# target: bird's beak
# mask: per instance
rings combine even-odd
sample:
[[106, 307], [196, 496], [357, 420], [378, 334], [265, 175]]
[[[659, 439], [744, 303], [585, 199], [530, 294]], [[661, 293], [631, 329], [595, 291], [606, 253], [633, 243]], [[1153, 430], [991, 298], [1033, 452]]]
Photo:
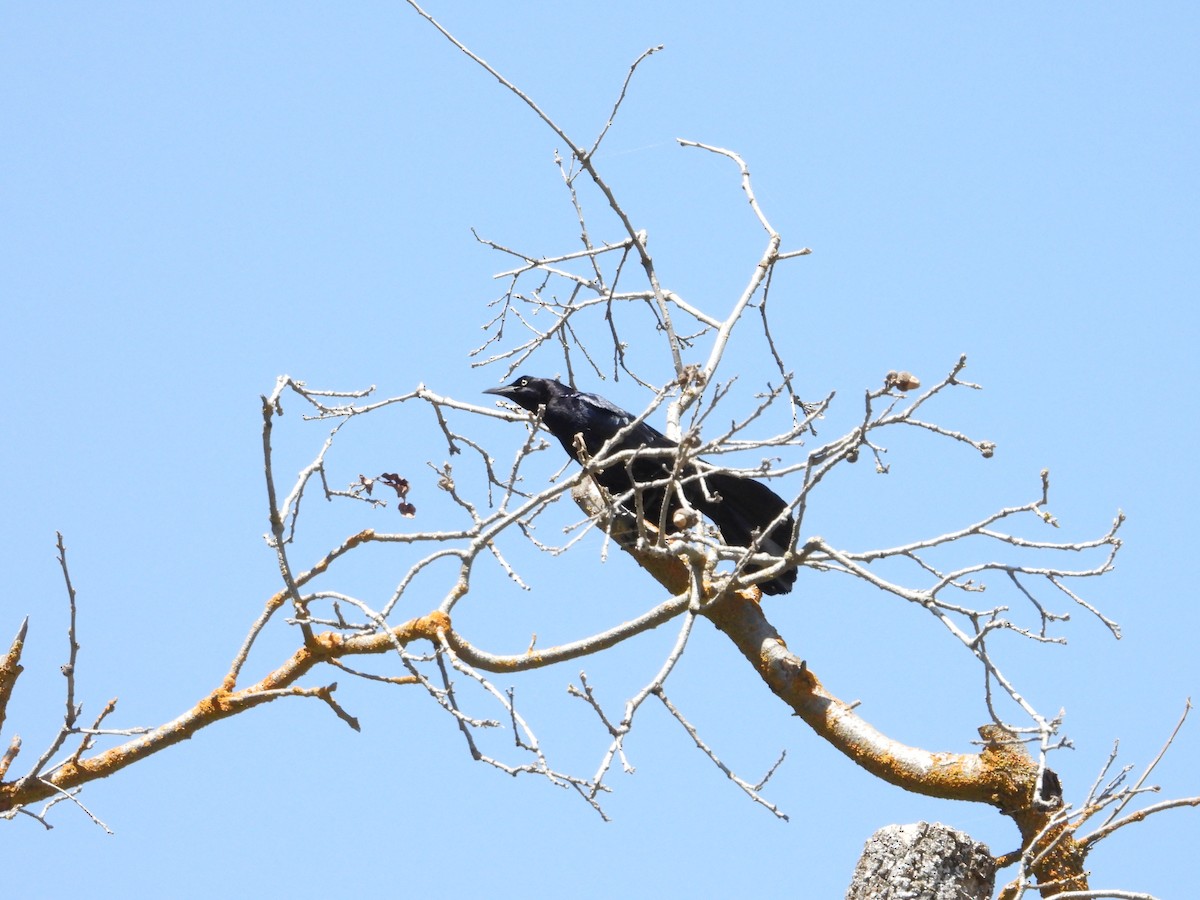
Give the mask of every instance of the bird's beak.
[[511, 397], [515, 389], [510, 385], [483, 390], [483, 393], [488, 394], [496, 395], [507, 398]]

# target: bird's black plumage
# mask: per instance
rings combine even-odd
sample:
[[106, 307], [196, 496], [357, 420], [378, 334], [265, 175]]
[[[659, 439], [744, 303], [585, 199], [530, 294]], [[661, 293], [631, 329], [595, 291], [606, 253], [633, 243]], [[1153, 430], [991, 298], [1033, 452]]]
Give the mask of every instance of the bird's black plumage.
[[[716, 524], [726, 545], [756, 549], [760, 552], [780, 556], [790, 547], [794, 522], [786, 502], [768, 487], [755, 479], [711, 469], [701, 461], [688, 462], [677, 474], [678, 490], [669, 484], [676, 465], [676, 453], [652, 452], [620, 459], [594, 473], [597, 480], [612, 496], [625, 499], [626, 508], [636, 509], [633, 491], [638, 487], [645, 519], [657, 527], [663, 518], [665, 500], [665, 526], [672, 529], [674, 513], [682, 506], [677, 493], [680, 489], [689, 504]], [[581, 440], [589, 458], [596, 457], [609, 439], [628, 429], [606, 452], [606, 458], [626, 451], [649, 450], [675, 450], [679, 445], [643, 421], [633, 424], [638, 418], [597, 395], [579, 392], [552, 379], [521, 376], [509, 385], [484, 391], [505, 398], [534, 413], [543, 408], [541, 423], [558, 439], [572, 460], [581, 461], [577, 441]], [[766, 595], [790, 592], [797, 576], [794, 568], [758, 585]], [[750, 573], [760, 566], [747, 566]]]

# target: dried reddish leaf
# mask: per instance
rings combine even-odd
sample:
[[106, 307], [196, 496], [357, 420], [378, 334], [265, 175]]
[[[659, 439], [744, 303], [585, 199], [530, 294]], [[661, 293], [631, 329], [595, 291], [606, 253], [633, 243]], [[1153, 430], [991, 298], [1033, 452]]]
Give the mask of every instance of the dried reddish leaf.
[[408, 480], [395, 473], [382, 473], [377, 479], [395, 490], [399, 498], [403, 499], [407, 496], [410, 486]]

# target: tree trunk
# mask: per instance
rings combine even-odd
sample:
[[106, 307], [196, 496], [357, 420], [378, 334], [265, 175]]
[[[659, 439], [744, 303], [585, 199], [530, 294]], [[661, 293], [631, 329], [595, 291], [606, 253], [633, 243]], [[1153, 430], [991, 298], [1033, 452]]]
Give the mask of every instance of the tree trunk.
[[974, 841], [967, 835], [939, 823], [920, 823], [911, 825], [890, 825], [879, 830], [868, 841], [857, 865], [845, 900], [990, 900], [994, 889], [995, 868], [994, 861], [986, 845]]

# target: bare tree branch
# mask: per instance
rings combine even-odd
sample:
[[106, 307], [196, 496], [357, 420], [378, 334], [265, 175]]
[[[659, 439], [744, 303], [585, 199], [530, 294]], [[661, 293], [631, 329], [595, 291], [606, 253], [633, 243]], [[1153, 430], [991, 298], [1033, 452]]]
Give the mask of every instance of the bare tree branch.
[[[541, 415], [461, 400], [423, 385], [388, 398], [367, 390], [318, 390], [284, 374], [259, 401], [269, 547], [281, 580], [252, 622], [218, 685], [173, 720], [153, 728], [101, 728], [116, 714], [115, 698], [85, 728], [78, 725], [76, 599], [61, 534], [58, 547], [70, 614], [65, 713], [56, 737], [22, 777], [0, 784], [0, 816], [25, 813], [48, 827], [47, 810], [67, 800], [107, 829], [76, 797], [81, 787], [167, 748], [217, 722], [287, 696], [318, 700], [356, 731], [360, 721], [335, 700], [336, 682], [302, 683], [320, 664], [391, 687], [412, 687], [454, 724], [470, 757], [510, 776], [530, 775], [578, 794], [598, 815], [613, 765], [632, 772], [631, 735], [646, 700], [655, 696], [709, 760], [756, 804], [787, 819], [761, 792], [785, 755], [755, 784], [729, 767], [665, 691], [701, 618], [712, 622], [807, 727], [870, 774], [916, 794], [990, 804], [1014, 821], [1021, 847], [999, 859], [1019, 869], [1003, 896], [1015, 898], [1032, 889], [1062, 897], [1147, 896], [1089, 890], [1084, 858], [1106, 836], [1164, 810], [1200, 804], [1200, 797], [1170, 800], [1125, 812], [1132, 800], [1154, 790], [1145, 782], [1182, 727], [1187, 710], [1161, 752], [1131, 787], [1113, 752], [1078, 810], [1066, 804], [1048, 756], [1069, 743], [1062, 709], [1044, 713], [1029, 698], [1004, 652], [1014, 639], [1038, 645], [1067, 643], [1072, 611], [1083, 608], [1119, 639], [1121, 626], [1082, 595], [1077, 582], [1109, 573], [1121, 548], [1121, 512], [1104, 533], [1074, 540], [1045, 537], [1059, 523], [1049, 510], [1049, 473], [1033, 500], [977, 513], [965, 525], [880, 548], [852, 549], [821, 537], [809, 504], [834, 472], [867, 456], [886, 474], [889, 436], [909, 429], [945, 448], [970, 447], [973, 462], [992, 458], [996, 444], [942, 422], [941, 401], [955, 388], [982, 389], [964, 378], [965, 354], [927, 388], [910, 370], [890, 369], [848, 409], [847, 430], [813, 447], [838, 394], [805, 404], [769, 323], [767, 299], [778, 287], [777, 263], [810, 253], [807, 247], [787, 252], [754, 190], [748, 163], [735, 151], [681, 138], [677, 144], [730, 159], [766, 244], [736, 296], [697, 301], [671, 289], [648, 250], [648, 239], [597, 168], [596, 158], [641, 64], [662, 47], [649, 48], [633, 62], [591, 146], [574, 140], [540, 105], [410, 0], [408, 5], [526, 106], [567, 149], [554, 157], [579, 229], [579, 244], [544, 254], [476, 235], [479, 244], [504, 257], [503, 293], [488, 304], [485, 341], [471, 353], [471, 367], [494, 366], [507, 377], [526, 364], [564, 366], [570, 382], [627, 375], [646, 402], [631, 424], [576, 468], [546, 460]], [[815, 596], [832, 575], [875, 588], [881, 601], [914, 604], [978, 663], [983, 685], [979, 752], [940, 752], [904, 744], [879, 730], [825, 686], [768, 620], [756, 582], [802, 568]], [[534, 566], [554, 565], [567, 553], [582, 567], [597, 543], [602, 559], [614, 543], [649, 574], [638, 613], [614, 612], [611, 621], [547, 646], [500, 647], [488, 631], [457, 630], [451, 620], [500, 589], [535, 590]], [[606, 733], [595, 772], [574, 775], [555, 762], [554, 741], [530, 713], [527, 694], [493, 683], [495, 674], [520, 675], [596, 655], [674, 620], [676, 638], [647, 681], [607, 710], [585, 670], [568, 690]], [[646, 521], [645, 489], [672, 492], [716, 469], [769, 480], [789, 501], [767, 531], [794, 517], [789, 545], [774, 556], [760, 550], [761, 531], [746, 546], [730, 546], [685, 505], [681, 519]], [[354, 457], [354, 439], [377, 422], [394, 429], [397, 422], [443, 448], [447, 459], [373, 475]], [[361, 519], [312, 548], [314, 505], [376, 514], [392, 505], [394, 526], [364, 527]], [[292, 479], [279, 471], [285, 402], [304, 407], [291, 430], [318, 429], [310, 456]], [[611, 497], [597, 486], [596, 472], [657, 455], [664, 478]], [[295, 628], [295, 651], [252, 684], [241, 686], [268, 628]], [[393, 579], [376, 596], [347, 589], [355, 565], [370, 566], [371, 546], [387, 546]], [[718, 382], [737, 338], [748, 332], [767, 343], [759, 368]], [[619, 449], [630, 430], [661, 416], [679, 447]], [[0, 664], [0, 727], [19, 676], [25, 623]], [[487, 428], [498, 419], [526, 428], [510, 461], [494, 458]], [[665, 340], [663, 359], [647, 365], [631, 337], [652, 330]], [[420, 484], [437, 493], [445, 514], [427, 524], [418, 511]], [[14, 736], [0, 761], [2, 780], [22, 749]], [[376, 657], [383, 674], [350, 666], [358, 656]], [[1105, 823], [1084, 839], [1076, 831], [1107, 809]], [[564, 512], [564, 493], [583, 511]], [[330, 504], [304, 503], [317, 490]], [[54, 764], [69, 738], [79, 743]], [[590, 213], [598, 194], [601, 225]], [[512, 746], [493, 747], [507, 733]]]

